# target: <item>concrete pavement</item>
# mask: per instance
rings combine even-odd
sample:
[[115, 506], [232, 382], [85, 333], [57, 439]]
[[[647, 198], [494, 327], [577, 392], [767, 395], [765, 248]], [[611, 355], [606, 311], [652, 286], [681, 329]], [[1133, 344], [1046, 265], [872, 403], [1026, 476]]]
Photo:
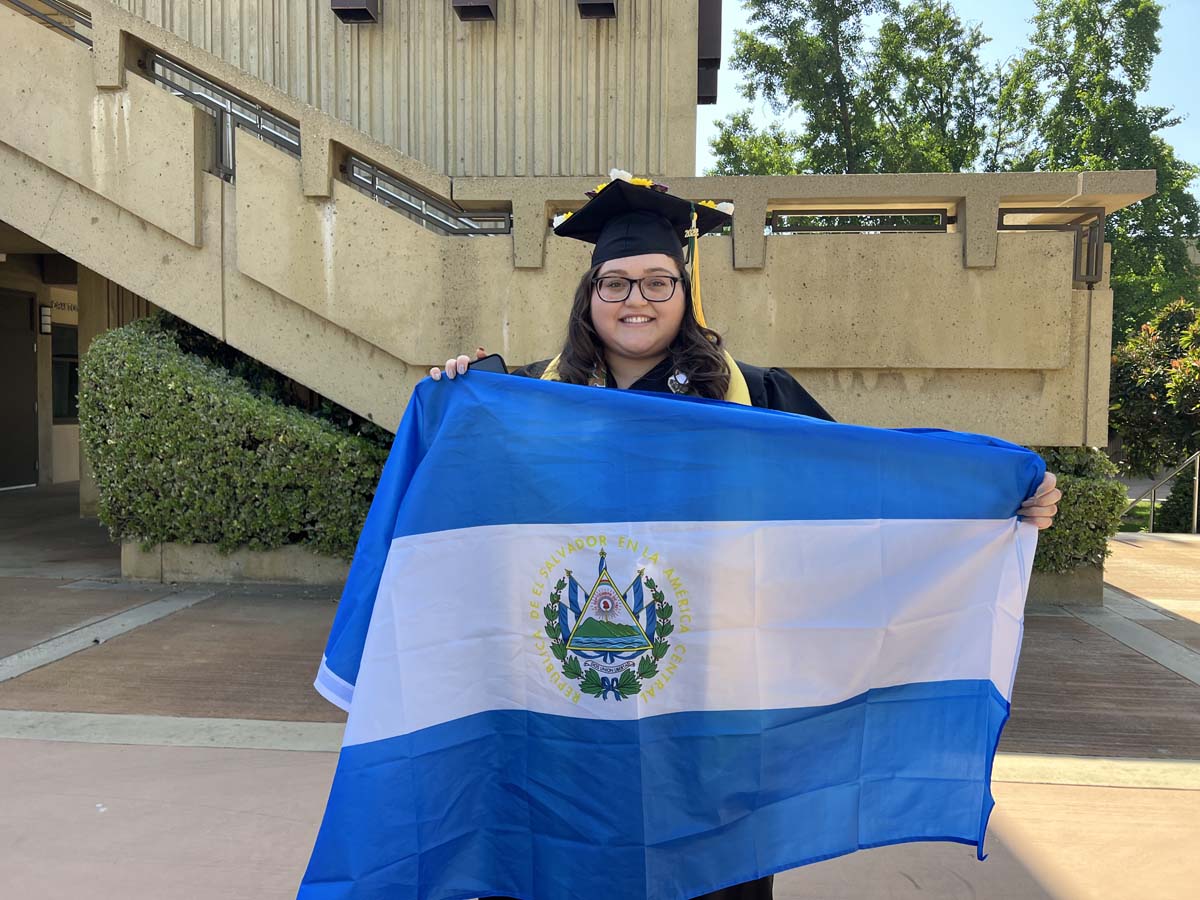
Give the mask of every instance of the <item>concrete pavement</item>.
[[[0, 771], [5, 790], [0, 814], [0, 897], [45, 898], [269, 898], [293, 896], [324, 808], [343, 715], [314, 694], [309, 686], [334, 607], [331, 593], [273, 586], [209, 586], [205, 599], [0, 683]], [[1188, 677], [1200, 634], [1192, 606], [1200, 558], [1152, 543], [1116, 547], [1103, 617], [1056, 609], [1031, 609], [1010, 719], [994, 772], [996, 798], [985, 862], [975, 861], [973, 849], [953, 844], [911, 844], [862, 852], [779, 875], [777, 898], [1190, 898], [1200, 872], [1200, 679]], [[34, 651], [178, 595], [184, 588], [120, 584], [112, 570], [118, 556], [75, 520], [67, 492], [0, 498], [0, 658]], [[63, 533], [73, 535], [70, 545], [39, 546]]]

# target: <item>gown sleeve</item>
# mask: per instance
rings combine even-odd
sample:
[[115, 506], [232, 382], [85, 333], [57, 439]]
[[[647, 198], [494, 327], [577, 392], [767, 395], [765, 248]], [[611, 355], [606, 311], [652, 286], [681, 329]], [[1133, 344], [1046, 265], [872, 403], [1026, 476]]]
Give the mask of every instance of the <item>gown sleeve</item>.
[[774, 410], [800, 414], [829, 421], [836, 421], [805, 388], [783, 368], [767, 368], [764, 373], [765, 407]]

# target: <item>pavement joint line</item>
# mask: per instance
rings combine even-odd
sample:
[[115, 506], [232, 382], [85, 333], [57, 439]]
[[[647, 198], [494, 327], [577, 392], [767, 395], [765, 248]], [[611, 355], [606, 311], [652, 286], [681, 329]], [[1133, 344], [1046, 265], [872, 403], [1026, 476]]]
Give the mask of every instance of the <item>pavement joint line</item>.
[[323, 752], [339, 752], [345, 724], [219, 718], [175, 717], [134, 714], [115, 714], [0, 710], [0, 739], [18, 739], [107, 744]]
[[111, 581], [99, 579], [79, 579], [61, 585], [62, 589], [77, 591], [88, 591], [97, 590], [101, 591], [142, 592], [149, 593], [170, 590], [172, 586], [158, 582], [149, 582]]
[[159, 599], [153, 600], [95, 622], [90, 623], [11, 655], [0, 659], [0, 683], [4, 682], [145, 625], [214, 596], [218, 592], [208, 589], [188, 589]]
[[1106, 608], [1077, 608], [1071, 610], [1072, 614], [1118, 641], [1195, 684], [1200, 686], [1200, 654], [1118, 613]]

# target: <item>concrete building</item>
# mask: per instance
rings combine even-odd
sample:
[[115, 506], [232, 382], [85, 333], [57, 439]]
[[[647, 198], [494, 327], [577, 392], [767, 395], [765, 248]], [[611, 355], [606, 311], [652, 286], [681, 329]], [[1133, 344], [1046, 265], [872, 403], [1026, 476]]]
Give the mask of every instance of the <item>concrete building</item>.
[[584, 193], [613, 165], [667, 181], [681, 196], [736, 202], [733, 234], [704, 238], [705, 311], [741, 359], [790, 368], [837, 418], [875, 426], [926, 425], [988, 432], [1029, 444], [1105, 444], [1111, 305], [1102, 217], [1154, 192], [1154, 172], [695, 178], [696, 104], [714, 93], [713, 4], [688, 0], [629, 0], [609, 5], [560, 0], [340, 0], [379, 22], [345, 25], [325, 2], [125, 0], [0, 0], [0, 356], [4, 361], [2, 486], [78, 477], [78, 444], [70, 419], [72, 361], [96, 333], [156, 307], [166, 309], [333, 400], [390, 427], [397, 421], [412, 386], [435, 361], [481, 343], [515, 364], [552, 354], [562, 338], [565, 305], [588, 256], [578, 242], [547, 240], [552, 215], [582, 205]]

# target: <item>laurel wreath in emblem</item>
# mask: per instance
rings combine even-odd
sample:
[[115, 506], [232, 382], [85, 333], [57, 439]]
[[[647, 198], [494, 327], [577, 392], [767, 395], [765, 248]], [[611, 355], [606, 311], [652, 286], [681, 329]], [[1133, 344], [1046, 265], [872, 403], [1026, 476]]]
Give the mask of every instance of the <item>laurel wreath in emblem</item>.
[[651, 679], [659, 673], [658, 664], [667, 654], [671, 644], [665, 639], [673, 632], [673, 609], [652, 577], [646, 576], [643, 581], [656, 605], [657, 623], [655, 627], [655, 638], [649, 650], [639, 658], [636, 675], [632, 669], [624, 670], [614, 684], [607, 684], [593, 668], [585, 670], [577, 657], [569, 652], [559, 626], [559, 606], [562, 594], [567, 585], [566, 579], [560, 578], [543, 609], [546, 621], [545, 632], [551, 640], [550, 649], [555, 658], [561, 662], [562, 675], [578, 683], [581, 692], [605, 699], [610, 691], [615, 693], [618, 699], [626, 699], [640, 693], [643, 679]]

